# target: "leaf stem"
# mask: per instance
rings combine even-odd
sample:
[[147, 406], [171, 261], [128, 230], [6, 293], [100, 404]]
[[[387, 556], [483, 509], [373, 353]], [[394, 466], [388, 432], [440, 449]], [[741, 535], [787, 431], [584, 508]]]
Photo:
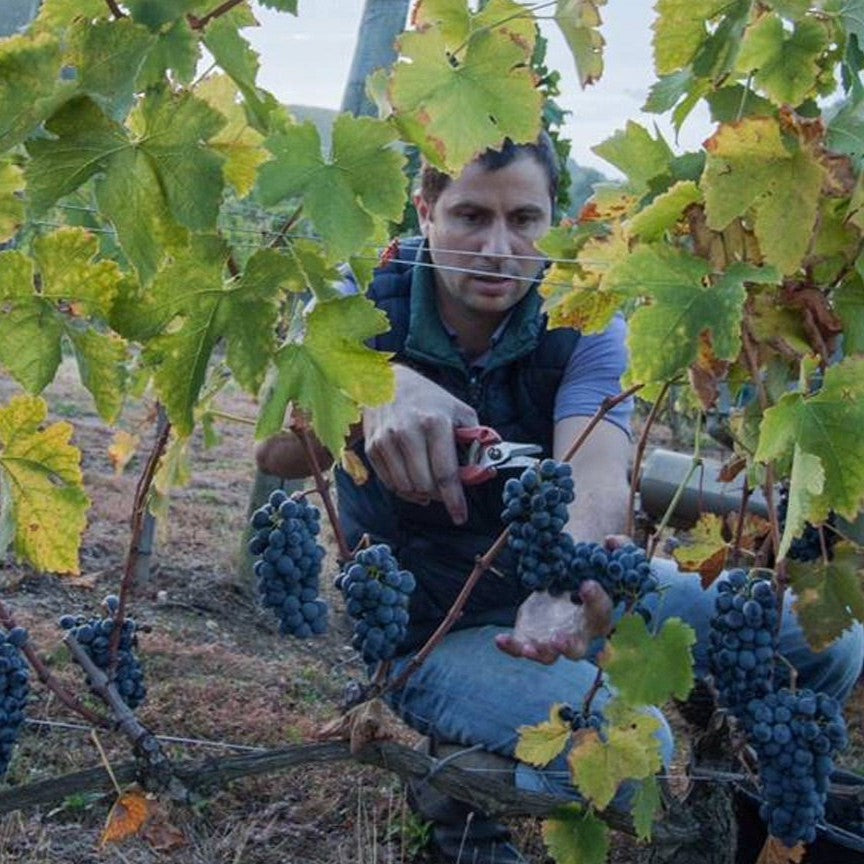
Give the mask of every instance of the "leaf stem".
[[126, 17], [126, 15], [120, 8], [115, 0], [105, 0], [107, 6], [116, 19], [121, 19]]
[[224, 15], [245, 0], [226, 0], [224, 2], [200, 18], [192, 15], [187, 16], [191, 29], [199, 31], [204, 30], [211, 21]]

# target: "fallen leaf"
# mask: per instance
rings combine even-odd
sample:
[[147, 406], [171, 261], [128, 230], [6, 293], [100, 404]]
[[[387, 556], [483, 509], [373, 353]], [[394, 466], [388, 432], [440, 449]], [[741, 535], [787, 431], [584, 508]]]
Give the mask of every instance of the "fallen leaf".
[[121, 794], [110, 810], [100, 840], [100, 845], [104, 846], [110, 842], [119, 842], [139, 834], [151, 815], [152, 802], [139, 787], [132, 787]]
[[376, 699], [359, 704], [351, 709], [342, 716], [324, 725], [315, 736], [320, 740], [350, 740], [350, 749], [352, 754], [357, 754], [367, 744], [373, 741], [392, 740], [396, 737], [396, 720], [380, 699]]
[[151, 802], [151, 817], [141, 831], [141, 836], [151, 847], [155, 852], [170, 852], [187, 845], [188, 841], [182, 830], [169, 821], [168, 815], [164, 808], [156, 802]]

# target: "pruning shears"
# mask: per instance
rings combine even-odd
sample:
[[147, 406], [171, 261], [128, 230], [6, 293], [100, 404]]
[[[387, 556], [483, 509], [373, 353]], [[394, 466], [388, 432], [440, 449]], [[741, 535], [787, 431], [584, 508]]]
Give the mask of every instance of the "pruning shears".
[[456, 427], [455, 435], [460, 457], [459, 477], [464, 485], [476, 485], [492, 479], [500, 468], [511, 468], [528, 467], [535, 465], [543, 448], [538, 444], [505, 442], [495, 430], [487, 426]]

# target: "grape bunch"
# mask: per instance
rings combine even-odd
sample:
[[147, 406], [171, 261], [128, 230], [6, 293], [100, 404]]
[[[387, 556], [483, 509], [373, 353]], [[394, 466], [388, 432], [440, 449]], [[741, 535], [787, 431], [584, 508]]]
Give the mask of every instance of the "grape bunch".
[[563, 705], [559, 708], [558, 715], [562, 722], [567, 723], [573, 732], [584, 730], [592, 730], [597, 732], [602, 741], [606, 742], [606, 729], [608, 722], [597, 710], [583, 711], [577, 711], [569, 705]]
[[838, 702], [829, 696], [808, 690], [793, 692], [785, 688], [754, 699], [747, 704], [745, 724], [758, 758], [762, 791], [761, 817], [768, 827], [769, 833], [791, 848], [801, 842], [810, 844], [816, 838], [816, 824], [824, 820], [827, 792], [835, 754], [846, 748], [848, 741], [846, 726]]
[[409, 619], [408, 604], [416, 583], [412, 572], [400, 568], [387, 544], [377, 544], [358, 552], [354, 560], [339, 578], [337, 585], [345, 597], [347, 612], [355, 620], [351, 646], [360, 653], [364, 662], [370, 663], [391, 659], [405, 636]]
[[517, 558], [517, 575], [523, 587], [530, 591], [546, 591], [565, 576], [572, 556], [573, 542], [569, 534], [562, 533], [568, 518], [568, 504], [574, 500], [574, 486], [571, 465], [544, 458], [536, 467], [527, 468], [519, 478], [511, 478], [506, 481], [503, 494], [504, 509], [501, 520], [509, 527], [508, 545]]
[[250, 524], [254, 532], [248, 546], [250, 553], [258, 558], [253, 569], [258, 581], [258, 591], [264, 606], [273, 610], [279, 619], [281, 634], [304, 638], [324, 634], [327, 629], [327, 605], [319, 597], [319, 578], [325, 551], [315, 540], [320, 531], [320, 512], [304, 498], [290, 498], [283, 490], [277, 489], [272, 492], [267, 503], [253, 513]]
[[777, 647], [777, 628], [779, 617], [776, 598], [770, 579], [756, 575], [749, 576], [743, 569], [732, 569], [718, 583], [718, 593], [715, 600], [715, 613], [710, 622], [709, 662], [721, 705], [743, 720], [744, 709], [753, 698], [763, 697], [773, 689], [774, 658]]
[[[112, 635], [119, 623], [114, 619], [120, 604], [116, 595], [109, 595], [101, 602], [105, 614], [101, 617], [90, 617], [65, 615], [60, 618], [59, 624], [64, 630], [68, 630], [96, 666], [107, 674], [110, 666], [110, 647]], [[130, 709], [134, 709], [145, 700], [147, 692], [143, 672], [136, 654], [138, 625], [134, 618], [126, 617], [120, 625], [120, 636], [113, 682], [121, 698]]]
[[579, 542], [574, 544], [572, 558], [566, 576], [550, 589], [552, 593], [573, 592], [578, 596], [578, 591], [583, 582], [590, 580], [597, 581], [610, 597], [615, 606], [622, 602], [628, 608], [641, 615], [646, 621], [650, 619], [650, 613], [643, 603], [645, 598], [659, 589], [657, 578], [653, 575], [645, 551], [634, 544], [627, 544], [611, 550], [598, 543]]
[[24, 718], [29, 689], [29, 672], [20, 651], [29, 636], [23, 627], [14, 627], [6, 633], [0, 632], [0, 777], [4, 776], [7, 770]]
[[[836, 518], [833, 510], [829, 515], [826, 523], [828, 530], [821, 531], [809, 522], [805, 523], [804, 530], [800, 537], [796, 537], [792, 540], [787, 555], [789, 559], [801, 562], [807, 562], [821, 560], [823, 556], [823, 542], [828, 560], [833, 559], [833, 548], [840, 536], [832, 529]], [[788, 503], [788, 489], [784, 486], [780, 491], [777, 515], [782, 530], [785, 525]]]

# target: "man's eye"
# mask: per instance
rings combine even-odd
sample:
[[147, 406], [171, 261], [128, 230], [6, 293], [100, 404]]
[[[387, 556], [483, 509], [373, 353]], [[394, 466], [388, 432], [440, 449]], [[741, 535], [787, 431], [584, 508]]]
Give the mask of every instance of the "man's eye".
[[512, 223], [519, 228], [524, 228], [532, 226], [536, 220], [536, 215], [529, 213], [516, 213], [511, 219]]
[[462, 221], [467, 224], [476, 224], [480, 218], [479, 214], [473, 211], [463, 211], [458, 214], [458, 218]]

